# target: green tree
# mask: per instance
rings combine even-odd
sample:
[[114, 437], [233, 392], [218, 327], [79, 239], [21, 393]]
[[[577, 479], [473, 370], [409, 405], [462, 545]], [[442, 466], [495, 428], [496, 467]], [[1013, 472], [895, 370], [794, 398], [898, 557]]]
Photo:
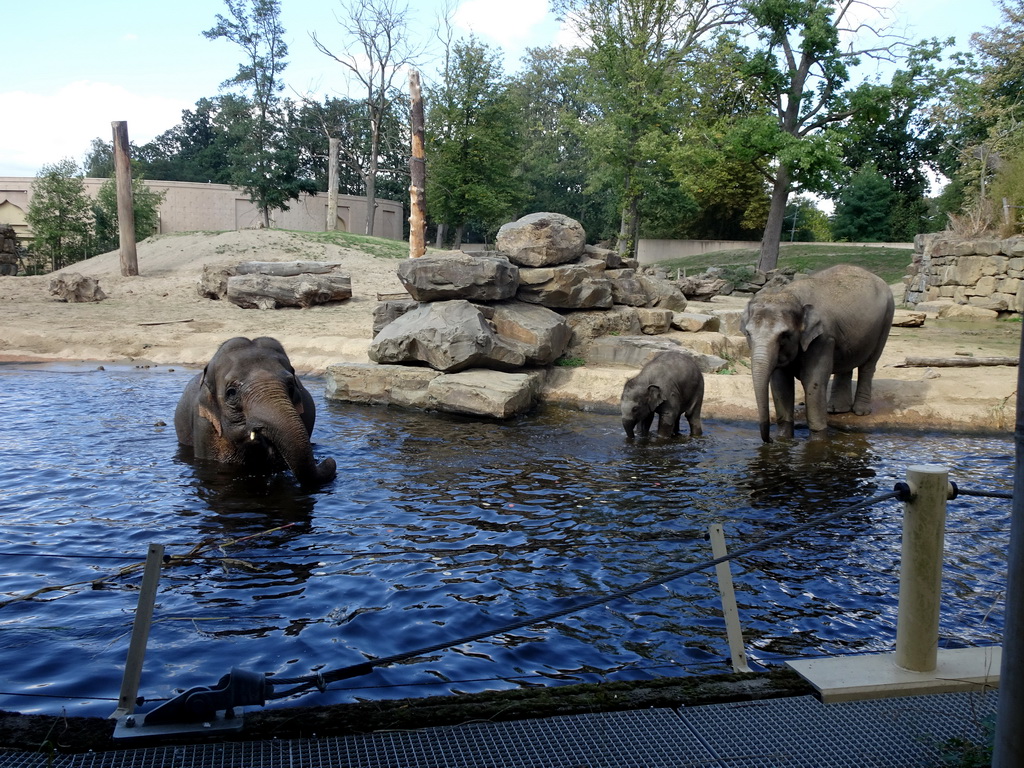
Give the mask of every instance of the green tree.
[[524, 188], [524, 213], [546, 211], [561, 213], [579, 221], [592, 241], [610, 239], [617, 231], [616, 198], [610, 186], [592, 182], [595, 168], [586, 141], [586, 127], [595, 120], [596, 112], [586, 97], [587, 65], [579, 54], [555, 47], [529, 50], [523, 61], [523, 67], [511, 83], [511, 97], [521, 118], [522, 147], [519, 169]]
[[837, 199], [832, 229], [835, 240], [851, 242], [875, 242], [887, 240], [890, 232], [890, 219], [894, 196], [891, 184], [873, 165], [868, 164], [855, 174]]
[[287, 48], [280, 20], [280, 6], [278, 0], [224, 0], [231, 16], [216, 15], [217, 25], [202, 33], [210, 40], [225, 39], [239, 46], [244, 51], [244, 59], [235, 75], [223, 83], [221, 87], [240, 87], [251, 92], [251, 99], [223, 103], [221, 107], [231, 109], [232, 134], [238, 141], [231, 151], [231, 183], [244, 189], [260, 212], [264, 226], [270, 226], [270, 210], [287, 210], [289, 200], [297, 199], [302, 191], [315, 191], [314, 184], [298, 175], [299, 155], [287, 140], [289, 125], [279, 94], [283, 87], [280, 77], [286, 66]]
[[106, 142], [98, 137], [93, 139], [90, 150], [86, 155], [83, 164], [85, 176], [89, 178], [109, 178], [115, 176], [114, 165], [113, 146], [112, 142]]
[[989, 186], [1001, 168], [1024, 151], [1024, 102], [1020, 97], [1024, 84], [1024, 0], [997, 3], [1001, 13], [1001, 24], [972, 35], [971, 46], [974, 55], [959, 58], [960, 70], [952, 80], [947, 97], [935, 108], [933, 118], [942, 124], [947, 133], [946, 150], [942, 157], [942, 170], [952, 181], [943, 195], [947, 207], [958, 199], [961, 206], [981, 211], [992, 203]]
[[161, 134], [151, 141], [132, 151], [132, 156], [145, 178], [206, 183], [231, 183], [231, 158], [240, 155], [241, 132], [232, 125], [232, 117], [247, 110], [246, 101], [237, 95], [227, 94], [219, 97], [199, 99], [193, 110], [184, 110], [179, 124]]
[[814, 201], [808, 197], [797, 196], [788, 203], [787, 207], [783, 239], [792, 242], [827, 242], [832, 240], [832, 226], [826, 213], [818, 208]]
[[468, 226], [475, 225], [490, 233], [510, 219], [521, 199], [522, 187], [516, 172], [519, 149], [517, 115], [504, 78], [501, 56], [474, 39], [454, 44], [446, 61], [440, 87], [428, 91], [425, 137], [428, 170], [426, 199], [429, 215], [439, 224], [439, 235], [446, 228], [454, 229], [455, 248], [460, 245]]
[[639, 232], [641, 199], [652, 180], [644, 173], [650, 158], [644, 153], [664, 147], [663, 137], [674, 131], [669, 109], [676, 100], [680, 84], [679, 66], [700, 40], [717, 28], [736, 20], [737, 6], [731, 2], [678, 2], [674, 0], [558, 0], [552, 5], [587, 44], [583, 51], [589, 70], [592, 98], [600, 116], [590, 133], [593, 162], [603, 167], [618, 196], [620, 215], [618, 248], [621, 254], [633, 254]]
[[762, 239], [758, 268], [767, 271], [776, 267], [788, 196], [794, 187], [820, 193], [832, 192], [835, 175], [843, 171], [835, 138], [826, 129], [860, 112], [876, 110], [881, 86], [866, 84], [848, 90], [849, 68], [859, 62], [861, 56], [889, 56], [898, 42], [878, 41], [874, 47], [858, 48], [840, 40], [841, 32], [867, 28], [862, 19], [851, 18], [864, 5], [855, 0], [748, 0], [745, 4], [758, 43], [745, 69], [748, 81], [762, 98], [767, 113], [740, 121], [731, 142], [739, 155], [759, 164], [772, 185], [770, 207]]
[[870, 163], [890, 182], [894, 195], [890, 234], [884, 239], [895, 241], [911, 241], [917, 234], [942, 228], [939, 220], [929, 214], [929, 171], [938, 171], [946, 137], [943, 126], [930, 118], [932, 110], [958, 71], [958, 67], [942, 67], [938, 65], [945, 48], [953, 43], [953, 39], [942, 42], [935, 40], [925, 41], [911, 48], [902, 67], [894, 74], [888, 88], [874, 89], [875, 109], [854, 114], [849, 123], [835, 132], [843, 147], [844, 163], [855, 171]]
[[718, 34], [713, 44], [695, 50], [682, 69], [681, 105], [689, 118], [679, 126], [679, 136], [667, 153], [667, 160], [675, 178], [687, 192], [697, 207], [684, 236], [692, 238], [752, 240], [761, 237], [767, 218], [769, 199], [764, 176], [757, 163], [739, 153], [730, 150], [729, 144], [735, 126], [742, 121], [764, 114], [764, 106], [754, 90], [746, 86], [743, 73], [747, 52], [739, 43], [738, 34], [731, 30]]
[[[117, 210], [117, 197], [116, 182], [114, 178], [108, 178], [101, 186], [92, 207], [95, 237], [93, 244], [96, 253], [102, 253], [118, 249], [120, 245]], [[140, 241], [157, 232], [159, 225], [159, 207], [166, 193], [152, 191], [141, 178], [136, 176], [132, 180], [132, 198], [134, 217], [134, 231], [136, 241]]]
[[35, 268], [39, 269], [48, 262], [51, 270], [56, 270], [90, 256], [91, 212], [91, 202], [85, 191], [84, 179], [77, 165], [69, 158], [52, 165], [44, 165], [37, 176], [32, 189], [32, 197], [27, 208], [26, 219], [32, 230], [33, 237], [31, 251], [35, 259]]

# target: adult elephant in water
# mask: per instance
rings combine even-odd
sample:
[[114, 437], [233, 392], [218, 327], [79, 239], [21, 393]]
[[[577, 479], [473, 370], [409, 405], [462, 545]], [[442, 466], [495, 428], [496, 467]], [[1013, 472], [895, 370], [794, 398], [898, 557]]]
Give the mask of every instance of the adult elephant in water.
[[254, 339], [235, 337], [222, 344], [201, 373], [189, 381], [177, 405], [174, 419], [178, 442], [192, 447], [196, 458], [244, 466], [254, 471], [269, 472], [289, 468], [300, 483], [311, 485], [329, 482], [336, 475], [336, 463], [331, 457], [318, 464], [314, 460], [310, 438], [315, 420], [315, 407], [312, 397], [299, 380], [282, 345], [275, 339], [266, 336]]
[[[864, 269], [849, 265], [838, 265], [778, 288], [765, 288], [752, 298], [742, 316], [742, 328], [751, 349], [751, 366], [762, 441], [770, 442], [768, 392], [770, 383], [780, 437], [791, 438], [794, 430], [795, 380], [800, 380], [804, 389], [808, 425], [813, 435], [827, 429], [827, 414], [852, 411], [858, 415], [870, 414], [873, 376], [888, 337], [894, 312], [892, 292], [882, 279]], [[834, 374], [831, 398], [826, 403], [829, 378]], [[856, 398], [853, 394], [852, 373], [858, 371]]]

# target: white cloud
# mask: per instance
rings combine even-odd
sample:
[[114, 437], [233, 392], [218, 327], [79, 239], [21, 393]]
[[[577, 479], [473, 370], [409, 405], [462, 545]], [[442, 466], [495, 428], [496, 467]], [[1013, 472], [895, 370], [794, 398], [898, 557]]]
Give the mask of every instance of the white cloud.
[[0, 123], [0, 176], [35, 176], [41, 167], [68, 158], [80, 163], [90, 148], [92, 139], [98, 137], [109, 142], [112, 137], [111, 121], [124, 120], [128, 122], [129, 137], [136, 144], [145, 143], [180, 122], [182, 110], [192, 108], [193, 104], [156, 95], [133, 93], [121, 86], [101, 82], [79, 81], [63, 86], [55, 92], [46, 94], [15, 91], [0, 93], [0, 104], [15, 105], [15, 113]]
[[520, 47], [528, 42], [536, 27], [545, 22], [548, 17], [548, 0], [519, 0], [515, 2], [496, 3], [492, 0], [466, 0], [455, 11], [453, 21], [455, 25], [478, 36], [491, 39], [506, 47]]

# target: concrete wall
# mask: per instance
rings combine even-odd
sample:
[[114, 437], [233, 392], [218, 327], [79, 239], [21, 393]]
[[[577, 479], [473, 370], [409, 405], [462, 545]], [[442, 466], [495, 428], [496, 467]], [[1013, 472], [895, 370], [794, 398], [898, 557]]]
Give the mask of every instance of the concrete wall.
[[[744, 249], [760, 249], [761, 241], [693, 240], [640, 239], [638, 243], [637, 253], [639, 264], [644, 265], [666, 260], [690, 257], [721, 251]], [[827, 243], [829, 247], [845, 248], [858, 247], [887, 247], [911, 250], [915, 245], [910, 242], [905, 243]], [[793, 243], [783, 242], [780, 247], [784, 251], [788, 245], [805, 245], [809, 243]]]
[[[166, 192], [166, 196], [159, 209], [159, 233], [189, 231], [222, 231], [257, 227], [260, 221], [259, 213], [245, 193], [228, 185], [146, 180], [147, 187], [156, 192]], [[271, 227], [304, 231], [326, 231], [327, 194], [312, 196], [303, 194], [300, 198], [289, 202], [289, 211], [272, 211]], [[0, 223], [8, 223], [15, 227], [19, 237], [31, 237], [25, 218], [35, 179], [27, 177], [0, 177]], [[403, 240], [404, 209], [400, 202], [378, 199], [374, 236]], [[339, 230], [363, 234], [367, 207], [367, 198], [339, 194], [337, 213]], [[86, 193], [94, 198], [105, 179], [84, 179]]]

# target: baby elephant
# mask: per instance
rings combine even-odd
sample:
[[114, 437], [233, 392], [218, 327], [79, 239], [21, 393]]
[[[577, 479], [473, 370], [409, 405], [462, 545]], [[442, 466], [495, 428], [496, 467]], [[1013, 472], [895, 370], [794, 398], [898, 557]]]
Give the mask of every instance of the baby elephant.
[[638, 426], [641, 438], [648, 436], [655, 414], [659, 415], [658, 436], [668, 438], [680, 433], [680, 418], [685, 414], [692, 437], [702, 435], [702, 425], [700, 416], [704, 392], [704, 381], [702, 373], [692, 357], [682, 352], [664, 351], [656, 355], [641, 369], [640, 373], [625, 383], [621, 400], [622, 423], [628, 437], [634, 438], [634, 428]]

